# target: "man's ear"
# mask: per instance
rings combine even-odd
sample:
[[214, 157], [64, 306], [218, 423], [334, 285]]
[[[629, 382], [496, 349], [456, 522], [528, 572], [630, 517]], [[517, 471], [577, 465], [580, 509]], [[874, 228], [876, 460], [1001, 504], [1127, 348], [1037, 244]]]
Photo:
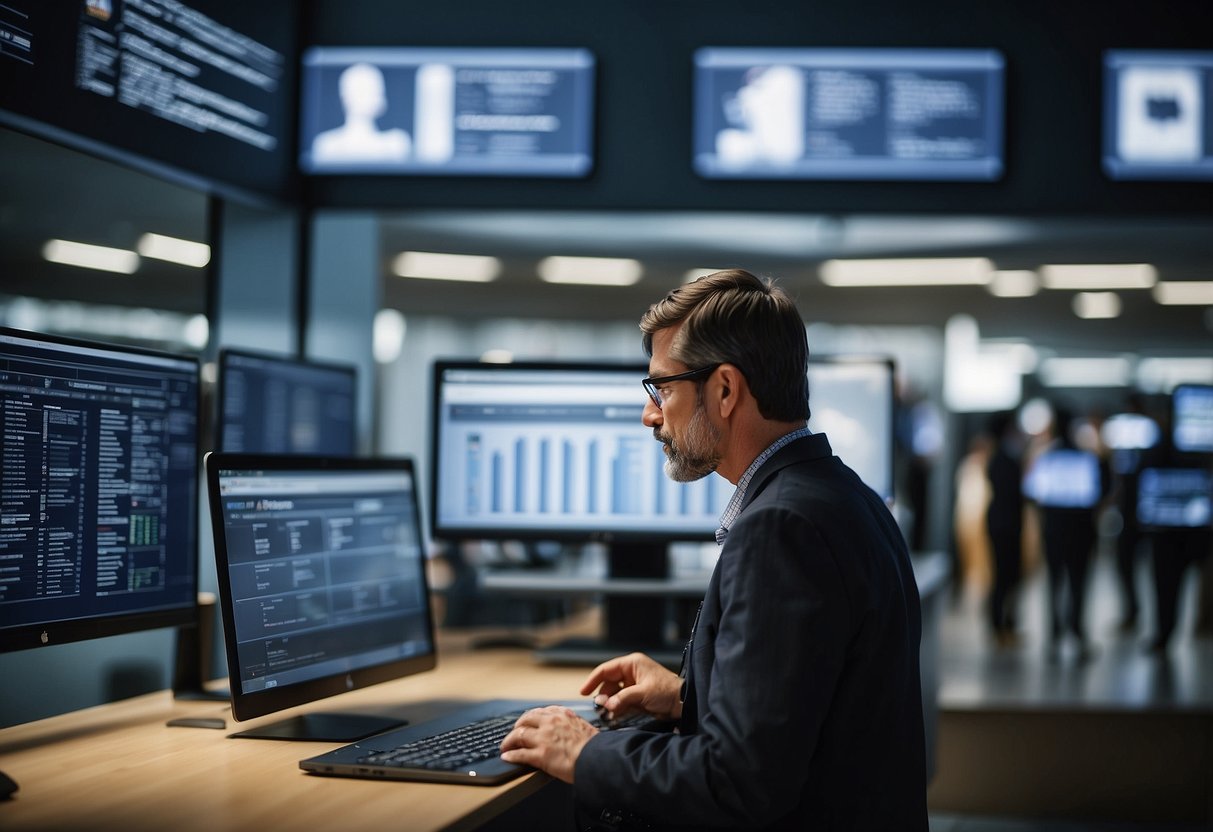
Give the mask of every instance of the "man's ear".
[[727, 419], [740, 405], [742, 397], [748, 393], [748, 386], [744, 376], [737, 367], [728, 363], [720, 365], [717, 371], [718, 386], [716, 400], [720, 416]]

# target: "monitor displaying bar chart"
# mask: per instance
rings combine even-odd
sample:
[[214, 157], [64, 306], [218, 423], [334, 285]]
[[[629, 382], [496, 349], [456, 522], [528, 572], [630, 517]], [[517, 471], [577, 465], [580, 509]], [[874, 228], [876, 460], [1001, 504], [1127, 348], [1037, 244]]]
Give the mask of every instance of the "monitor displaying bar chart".
[[665, 475], [663, 445], [640, 423], [646, 399], [640, 380], [648, 373], [644, 364], [512, 364], [504, 365], [440, 362], [435, 366], [433, 484], [434, 534], [439, 537], [500, 538], [699, 540], [710, 539], [734, 488], [716, 473], [693, 483], [675, 483]]

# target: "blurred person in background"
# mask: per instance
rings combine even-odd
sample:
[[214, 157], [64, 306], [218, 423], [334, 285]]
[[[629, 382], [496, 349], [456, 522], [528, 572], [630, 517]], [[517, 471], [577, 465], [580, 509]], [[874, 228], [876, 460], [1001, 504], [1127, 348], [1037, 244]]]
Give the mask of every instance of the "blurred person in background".
[[1071, 431], [1072, 416], [1068, 410], [1054, 406], [1051, 443], [1033, 461], [1024, 478], [1024, 494], [1038, 506], [1041, 518], [1043, 546], [1048, 575], [1047, 597], [1049, 610], [1047, 655], [1050, 662], [1060, 659], [1063, 636], [1068, 632], [1076, 641], [1078, 662], [1088, 661], [1094, 653], [1085, 628], [1085, 607], [1090, 562], [1097, 537], [1096, 519], [1100, 503], [1108, 489], [1105, 468], [1095, 453], [1077, 447]]
[[1017, 591], [1021, 580], [1023, 536], [1023, 519], [1022, 462], [1023, 440], [1012, 412], [1000, 412], [991, 417], [988, 424], [988, 432], [994, 444], [986, 469], [990, 490], [990, 499], [986, 515], [986, 528], [989, 535], [992, 555], [992, 585], [989, 601], [989, 615], [992, 635], [999, 647], [1012, 646], [1017, 641], [1016, 622]]

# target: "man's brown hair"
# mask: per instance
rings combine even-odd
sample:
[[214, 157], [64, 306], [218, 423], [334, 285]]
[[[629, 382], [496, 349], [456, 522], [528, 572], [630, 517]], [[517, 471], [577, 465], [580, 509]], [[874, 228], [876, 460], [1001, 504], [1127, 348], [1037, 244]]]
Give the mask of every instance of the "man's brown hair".
[[771, 281], [739, 268], [709, 274], [674, 290], [649, 308], [640, 321], [645, 351], [651, 356], [653, 333], [682, 323], [682, 327], [670, 348], [668, 356], [692, 369], [719, 363], [731, 363], [743, 372], [763, 418], [778, 421], [806, 421], [809, 415], [807, 373], [808, 346], [804, 324], [791, 298]]

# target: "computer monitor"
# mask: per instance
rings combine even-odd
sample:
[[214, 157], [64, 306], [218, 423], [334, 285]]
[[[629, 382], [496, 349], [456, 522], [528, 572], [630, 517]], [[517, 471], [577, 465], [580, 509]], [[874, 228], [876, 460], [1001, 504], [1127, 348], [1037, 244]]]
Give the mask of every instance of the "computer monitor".
[[0, 489], [0, 652], [193, 623], [197, 596], [197, 498], [199, 371], [197, 359], [136, 348], [72, 340], [0, 327], [0, 439], [3, 456]]
[[[211, 453], [204, 458], [234, 717], [243, 720], [436, 667], [436, 654], [414, 469], [410, 460]], [[401, 719], [339, 713], [307, 715], [242, 732], [241, 736], [349, 741], [401, 724]]]
[[356, 447], [356, 398], [357, 376], [355, 367], [230, 349], [224, 349], [219, 356], [219, 449], [227, 452], [274, 453], [344, 456], [354, 455]]
[[[450, 539], [528, 539], [660, 543], [711, 539], [734, 487], [716, 473], [692, 483], [677, 483], [665, 476], [663, 447], [640, 422], [647, 398], [639, 381], [649, 373], [645, 363], [487, 363], [440, 361], [434, 365], [432, 429], [432, 528], [436, 537]], [[836, 453], [885, 499], [892, 499], [894, 364], [884, 357], [813, 357], [808, 368], [812, 430], [826, 432]]]
[[663, 447], [640, 422], [647, 397], [640, 382], [649, 373], [642, 363], [518, 363], [504, 364], [440, 361], [434, 365], [431, 471], [433, 534], [444, 539], [516, 539], [664, 543], [681, 540], [710, 540], [733, 489], [716, 473], [694, 483], [675, 483], [665, 476]]
[[1026, 496], [1041, 506], [1049, 508], [1090, 508], [1095, 506], [1101, 495], [1101, 477], [1098, 458], [1092, 453], [1083, 450], [1059, 448], [1046, 451], [1036, 458], [1025, 475], [1023, 487]]
[[1149, 467], [1142, 470], [1139, 479], [1137, 514], [1139, 524], [1144, 527], [1157, 529], [1206, 528], [1213, 525], [1213, 473], [1206, 469], [1194, 468], [1161, 468]]
[[835, 454], [858, 474], [863, 481], [890, 504], [894, 498], [894, 444], [895, 362], [887, 356], [811, 356], [808, 365], [808, 376], [811, 414], [808, 425], [812, 431], [825, 433]]
[[1172, 392], [1172, 436], [1174, 448], [1182, 453], [1213, 453], [1213, 385], [1201, 384], [1180, 384]]

